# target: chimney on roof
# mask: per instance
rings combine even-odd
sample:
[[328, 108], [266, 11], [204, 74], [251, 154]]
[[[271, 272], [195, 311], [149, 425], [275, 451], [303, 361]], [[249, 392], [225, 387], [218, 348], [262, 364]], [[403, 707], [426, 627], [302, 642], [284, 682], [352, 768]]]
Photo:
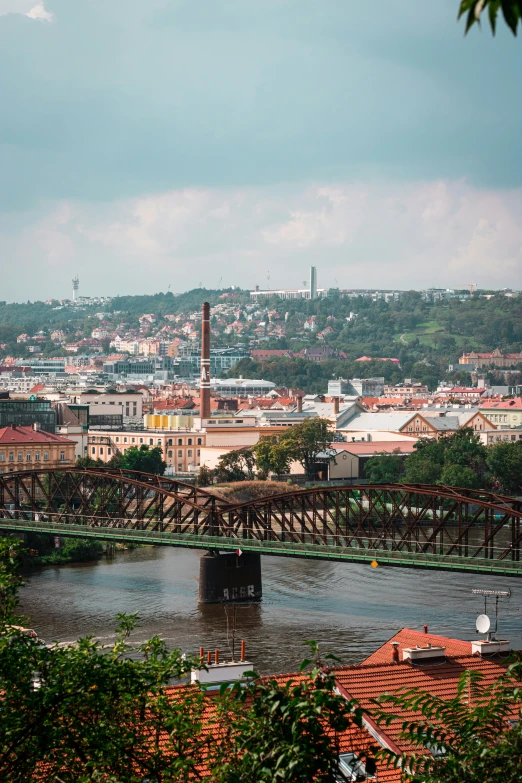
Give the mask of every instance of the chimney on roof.
[[333, 398], [333, 411], [335, 415], [339, 414], [339, 397], [337, 396]]
[[392, 650], [392, 662], [394, 662], [398, 663], [399, 661], [399, 642], [391, 642]]
[[299, 395], [297, 398], [297, 412], [300, 413], [302, 412], [302, 397]]
[[208, 302], [202, 304], [202, 331], [201, 354], [200, 394], [200, 415], [201, 419], [210, 419], [210, 306]]
[[34, 422], [33, 425], [33, 430], [36, 432], [40, 431], [40, 429], [41, 427], [39, 422]]

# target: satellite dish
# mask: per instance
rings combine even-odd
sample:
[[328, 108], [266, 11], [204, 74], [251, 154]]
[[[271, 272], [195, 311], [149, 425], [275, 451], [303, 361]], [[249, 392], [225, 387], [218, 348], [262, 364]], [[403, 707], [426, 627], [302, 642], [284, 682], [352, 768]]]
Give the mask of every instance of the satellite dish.
[[478, 616], [476, 623], [476, 628], [477, 632], [482, 633], [487, 633], [490, 628], [490, 620], [488, 616], [484, 614]]

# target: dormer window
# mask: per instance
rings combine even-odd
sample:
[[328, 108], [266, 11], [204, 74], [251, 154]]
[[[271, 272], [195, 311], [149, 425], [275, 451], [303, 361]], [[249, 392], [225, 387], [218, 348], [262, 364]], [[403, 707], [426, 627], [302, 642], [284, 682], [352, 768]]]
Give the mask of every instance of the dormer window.
[[374, 759], [368, 757], [365, 764], [354, 752], [348, 752], [339, 754], [339, 768], [347, 780], [354, 781], [364, 781], [376, 778], [376, 768]]

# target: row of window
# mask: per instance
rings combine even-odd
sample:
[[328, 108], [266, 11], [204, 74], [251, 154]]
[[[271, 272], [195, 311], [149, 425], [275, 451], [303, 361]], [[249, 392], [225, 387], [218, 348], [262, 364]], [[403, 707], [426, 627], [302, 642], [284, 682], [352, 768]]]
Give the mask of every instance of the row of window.
[[[127, 443], [136, 444], [136, 443], [143, 444], [147, 439], [142, 437], [138, 438], [134, 437], [129, 438], [127, 437], [122, 437], [121, 442], [125, 444]], [[154, 439], [149, 437], [147, 446], [148, 445], [154, 446]], [[184, 439], [180, 438], [176, 441], [178, 446], [183, 446], [183, 440]], [[167, 440], [167, 446], [173, 446], [173, 439], [171, 438]], [[189, 437], [186, 444], [190, 446], [193, 445], [193, 439]], [[162, 439], [158, 437], [157, 441], [157, 445], [162, 446]], [[202, 438], [197, 438], [197, 445], [202, 445]], [[120, 443], [120, 437], [116, 435], [115, 440], [116, 443]]]
[[[26, 452], [25, 462], [30, 462], [49, 461], [49, 451], [43, 451], [43, 460], [41, 460], [41, 451], [34, 451], [34, 456], [32, 452]], [[15, 452], [8, 452], [7, 457], [8, 457], [7, 462], [24, 462], [24, 456], [23, 452], [18, 452], [16, 461], [15, 459]], [[0, 462], [6, 462], [6, 452], [0, 452]], [[60, 451], [60, 461], [65, 461], [66, 457], [65, 451]]]

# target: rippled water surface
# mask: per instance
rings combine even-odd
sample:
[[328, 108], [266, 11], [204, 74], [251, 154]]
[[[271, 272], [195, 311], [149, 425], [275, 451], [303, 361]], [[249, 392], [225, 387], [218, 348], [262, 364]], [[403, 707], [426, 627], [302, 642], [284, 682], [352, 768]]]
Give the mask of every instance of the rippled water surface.
[[[359, 662], [401, 627], [421, 628], [427, 622], [431, 631], [464, 639], [475, 639], [475, 617], [483, 611], [483, 600], [471, 594], [472, 587], [513, 591], [511, 600], [500, 605], [499, 634], [522, 648], [522, 583], [514, 578], [396, 568], [372, 568], [368, 565], [310, 561], [266, 556], [262, 558], [264, 599], [259, 605], [238, 605], [236, 615], [237, 637], [246, 639], [248, 656], [260, 672], [291, 670], [306, 655], [305, 640], [314, 639], [320, 642], [323, 650], [335, 652], [344, 662]], [[156, 633], [186, 652], [197, 652], [200, 646], [210, 649], [220, 648], [225, 654], [229, 648], [232, 608], [219, 605], [197, 606], [200, 552], [164, 547], [147, 547], [118, 553], [113, 560], [104, 559], [96, 563], [45, 568], [31, 573], [22, 592], [22, 609], [43, 640], [71, 641], [82, 635], [93, 635], [107, 641], [112, 637], [117, 612], [139, 612], [140, 624], [136, 639], [144, 639]]]

